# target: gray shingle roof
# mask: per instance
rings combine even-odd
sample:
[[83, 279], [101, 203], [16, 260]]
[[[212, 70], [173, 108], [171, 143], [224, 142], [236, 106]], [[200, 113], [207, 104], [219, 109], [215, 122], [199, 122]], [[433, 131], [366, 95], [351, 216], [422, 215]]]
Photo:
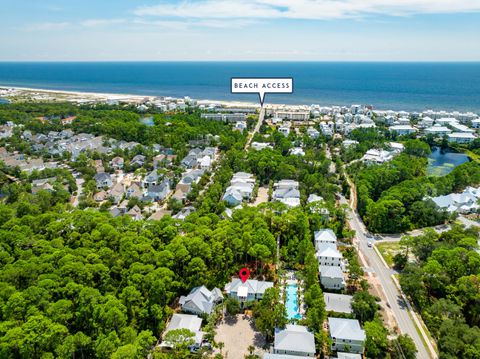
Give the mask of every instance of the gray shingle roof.
[[217, 288], [215, 288], [211, 291], [204, 286], [193, 288], [189, 294], [180, 298], [180, 303], [185, 311], [195, 310], [203, 313], [210, 314], [215, 304], [223, 298], [221, 291]]

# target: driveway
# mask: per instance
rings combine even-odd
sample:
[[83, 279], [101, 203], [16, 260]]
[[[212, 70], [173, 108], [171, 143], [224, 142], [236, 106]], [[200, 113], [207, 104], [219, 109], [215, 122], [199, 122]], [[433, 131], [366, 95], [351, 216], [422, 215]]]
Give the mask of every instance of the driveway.
[[265, 346], [265, 337], [260, 333], [255, 331], [253, 323], [253, 320], [244, 319], [242, 314], [240, 314], [235, 317], [227, 316], [225, 318], [217, 328], [216, 330], [215, 343], [223, 342], [224, 344], [222, 351], [224, 358], [231, 359], [242, 359], [249, 353], [248, 349], [250, 345], [254, 345], [255, 349], [254, 353], [262, 357], [266, 351], [262, 348]]

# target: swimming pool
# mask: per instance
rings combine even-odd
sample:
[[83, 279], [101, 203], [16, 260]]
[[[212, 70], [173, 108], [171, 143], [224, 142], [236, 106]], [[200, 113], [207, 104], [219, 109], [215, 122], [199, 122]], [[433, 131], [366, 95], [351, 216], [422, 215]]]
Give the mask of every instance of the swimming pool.
[[298, 300], [298, 288], [297, 284], [288, 284], [286, 288], [286, 302], [287, 316], [288, 320], [295, 319], [301, 319], [301, 315], [299, 311], [300, 310]]

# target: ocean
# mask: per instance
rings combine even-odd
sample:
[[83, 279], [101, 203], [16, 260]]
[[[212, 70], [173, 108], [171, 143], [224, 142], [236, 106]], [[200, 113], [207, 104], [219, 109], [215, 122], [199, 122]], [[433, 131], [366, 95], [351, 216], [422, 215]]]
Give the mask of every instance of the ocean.
[[267, 94], [266, 103], [338, 105], [364, 104], [379, 109], [418, 111], [427, 109], [469, 111], [480, 113], [480, 63], [449, 63], [315, 62], [113, 62], [23, 63], [0, 62], [0, 86], [12, 86], [62, 90], [182, 97], [187, 96], [197, 99], [230, 100], [257, 102], [259, 96], [252, 95], [230, 94], [230, 77], [294, 77], [294, 94]]

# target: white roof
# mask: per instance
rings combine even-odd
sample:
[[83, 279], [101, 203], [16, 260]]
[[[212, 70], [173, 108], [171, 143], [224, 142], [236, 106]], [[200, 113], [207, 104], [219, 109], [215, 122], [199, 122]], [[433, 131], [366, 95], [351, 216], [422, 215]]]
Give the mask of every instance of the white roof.
[[416, 131], [416, 129], [409, 125], [395, 125], [390, 127], [390, 130], [396, 131], [403, 130]]
[[325, 308], [326, 312], [331, 311], [339, 313], [351, 313], [352, 309], [351, 305], [353, 297], [349, 295], [338, 294], [334, 293], [328, 293], [324, 292], [323, 294], [326, 307]]
[[166, 333], [169, 331], [179, 329], [187, 329], [193, 332], [199, 331], [201, 327], [202, 319], [196, 315], [182, 314], [174, 314], [165, 332]]
[[324, 198], [315, 194], [310, 194], [307, 200], [307, 203], [310, 203], [319, 201], [323, 201], [324, 199]]
[[352, 353], [348, 353], [338, 352], [337, 355], [337, 359], [362, 359], [362, 358], [361, 354]]
[[295, 207], [300, 205], [300, 198], [292, 197], [289, 197], [285, 198], [281, 198], [277, 199], [278, 201], [283, 203], [289, 207]]
[[319, 268], [321, 278], [326, 278], [343, 279], [344, 277], [342, 269], [338, 266], [321, 265]]
[[471, 133], [465, 132], [454, 132], [450, 134], [449, 133], [449, 138], [459, 138], [474, 139], [477, 137]]
[[247, 297], [248, 295], [248, 287], [246, 286], [239, 286], [237, 292], [237, 296], [242, 297]]
[[[171, 319], [169, 324], [163, 335], [165, 336], [165, 334], [172, 330], [181, 329], [185, 329], [189, 330], [195, 334], [195, 343], [201, 343], [203, 338], [204, 333], [200, 330], [202, 321], [202, 319], [195, 315], [181, 314], [174, 314]], [[167, 347], [171, 346], [171, 344], [167, 342], [163, 341], [161, 345]]]
[[256, 294], [263, 294], [267, 288], [273, 287], [273, 282], [264, 281], [260, 281], [252, 279], [248, 279], [244, 284], [239, 278], [235, 278], [230, 282], [225, 285], [225, 290], [227, 293], [236, 292], [239, 296], [241, 290], [243, 294], [244, 289], [240, 289], [247, 286], [248, 292]]
[[390, 142], [389, 145], [394, 149], [398, 150], [402, 150], [404, 149], [404, 145], [402, 143], [394, 142]]
[[317, 256], [319, 257], [338, 258], [342, 258], [342, 255], [337, 249], [330, 246], [326, 247], [320, 247], [319, 251], [317, 252]]
[[336, 235], [335, 234], [332, 229], [322, 229], [314, 232], [314, 238], [316, 242], [327, 242], [336, 243], [337, 239]]
[[275, 350], [299, 352], [302, 353], [309, 353], [314, 354], [316, 350], [315, 349], [314, 334], [308, 331], [307, 327], [298, 325], [286, 325], [286, 328], [283, 330], [276, 330], [275, 334], [274, 345]]
[[364, 341], [366, 337], [365, 332], [362, 328], [361, 330], [360, 324], [358, 320], [354, 319], [335, 318], [329, 317], [328, 319], [328, 323], [331, 337], [334, 338], [359, 341]]
[[263, 359], [303, 359], [307, 358], [305, 356], [301, 356], [285, 354], [279, 354], [269, 353], [265, 353], [265, 356], [264, 354]]

